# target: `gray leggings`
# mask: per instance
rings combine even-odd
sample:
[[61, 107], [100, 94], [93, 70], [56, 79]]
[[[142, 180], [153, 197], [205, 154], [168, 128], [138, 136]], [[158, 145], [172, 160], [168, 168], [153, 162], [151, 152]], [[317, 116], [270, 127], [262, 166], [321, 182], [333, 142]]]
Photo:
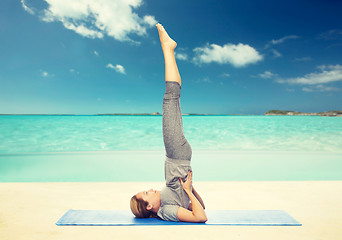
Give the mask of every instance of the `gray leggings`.
[[179, 83], [175, 81], [165, 81], [166, 87], [163, 102], [163, 139], [167, 157], [175, 159], [191, 160], [192, 152], [191, 146], [185, 137], [183, 131], [182, 115], [180, 105], [180, 99], [181, 87]]

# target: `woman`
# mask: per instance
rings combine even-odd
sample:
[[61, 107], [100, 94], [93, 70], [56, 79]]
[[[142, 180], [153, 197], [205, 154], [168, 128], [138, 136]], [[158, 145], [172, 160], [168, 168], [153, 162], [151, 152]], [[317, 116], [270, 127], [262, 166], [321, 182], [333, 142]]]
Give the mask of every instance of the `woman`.
[[130, 205], [133, 214], [137, 217], [159, 217], [164, 220], [171, 221], [198, 222], [206, 222], [207, 218], [203, 201], [192, 185], [192, 173], [190, 164], [192, 153], [191, 147], [184, 135], [180, 105], [181, 79], [176, 62], [174, 54], [174, 50], [177, 45], [175, 41], [170, 38], [162, 25], [158, 23], [157, 27], [165, 61], [165, 82], [166, 88], [163, 101], [163, 138], [166, 151], [165, 168], [165, 174], [166, 186], [160, 191], [151, 189], [147, 191], [143, 191], [138, 193], [131, 198]]

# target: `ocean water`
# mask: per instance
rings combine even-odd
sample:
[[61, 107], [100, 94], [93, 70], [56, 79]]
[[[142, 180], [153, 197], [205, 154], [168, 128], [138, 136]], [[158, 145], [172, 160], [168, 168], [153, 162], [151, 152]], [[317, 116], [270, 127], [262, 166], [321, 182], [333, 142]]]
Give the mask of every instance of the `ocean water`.
[[[162, 116], [0, 116], [0, 154], [5, 153], [59, 152], [89, 151], [138, 150], [160, 150], [164, 149], [162, 133]], [[301, 151], [342, 152], [342, 118], [336, 117], [296, 116], [183, 116], [183, 124], [184, 134], [194, 150], [222, 150], [245, 151]]]
[[[163, 162], [165, 155], [162, 133], [162, 116], [0, 116], [0, 182], [37, 181], [163, 181]], [[342, 118], [336, 117], [302, 116], [183, 116], [184, 133], [193, 150], [192, 164], [200, 181], [269, 180], [342, 180]]]

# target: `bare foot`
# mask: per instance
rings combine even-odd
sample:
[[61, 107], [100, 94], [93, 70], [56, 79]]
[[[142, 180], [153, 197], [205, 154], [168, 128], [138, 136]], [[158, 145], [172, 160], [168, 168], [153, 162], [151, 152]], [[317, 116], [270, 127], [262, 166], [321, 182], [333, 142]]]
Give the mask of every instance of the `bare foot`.
[[159, 23], [157, 24], [156, 24], [159, 34], [160, 40], [163, 50], [168, 50], [166, 49], [174, 50], [176, 48], [177, 44], [174, 40], [170, 38], [163, 26]]

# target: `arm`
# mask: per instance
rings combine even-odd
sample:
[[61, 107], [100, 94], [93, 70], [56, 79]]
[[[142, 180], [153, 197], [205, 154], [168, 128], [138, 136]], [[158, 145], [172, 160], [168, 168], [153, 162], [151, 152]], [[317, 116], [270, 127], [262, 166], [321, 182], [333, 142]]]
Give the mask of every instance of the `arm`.
[[[194, 188], [194, 186], [192, 186], [192, 192], [196, 198], [197, 198], [201, 205], [202, 205], [203, 209], [205, 209], [205, 206], [203, 201], [201, 197], [198, 193]], [[188, 209], [191, 211], [192, 211], [192, 201], [189, 205]]]
[[182, 179], [180, 179], [182, 187], [189, 197], [192, 204], [192, 211], [190, 211], [182, 207], [179, 207], [177, 214], [177, 216], [180, 221], [189, 222], [205, 222], [207, 221], [207, 217], [205, 212], [201, 204], [194, 194], [193, 194], [191, 190], [192, 182], [192, 172], [189, 171], [187, 179], [185, 183], [183, 183]]

